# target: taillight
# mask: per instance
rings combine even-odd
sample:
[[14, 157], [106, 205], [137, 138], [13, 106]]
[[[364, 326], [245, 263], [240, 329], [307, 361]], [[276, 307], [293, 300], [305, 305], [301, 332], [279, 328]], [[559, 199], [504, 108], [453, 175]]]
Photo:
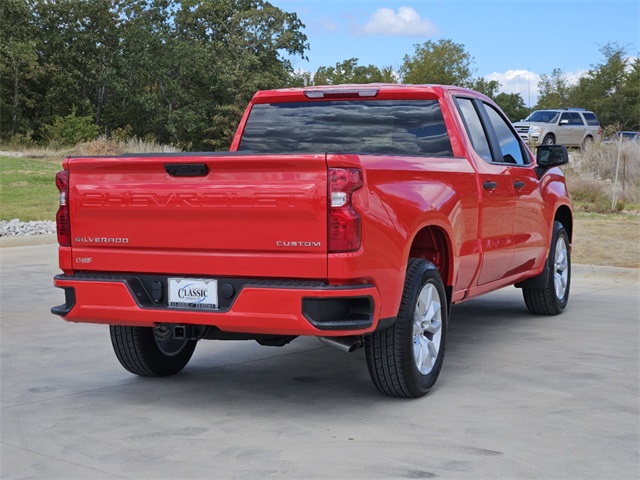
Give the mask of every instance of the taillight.
[[339, 253], [357, 251], [361, 244], [361, 218], [358, 212], [352, 206], [352, 193], [363, 186], [363, 176], [361, 170], [353, 168], [329, 168], [329, 188], [328, 249], [329, 253]]
[[60, 199], [59, 208], [56, 215], [56, 223], [58, 242], [60, 246], [71, 246], [70, 222], [69, 209], [69, 174], [68, 170], [58, 171], [56, 175], [56, 185], [60, 193], [59, 198]]

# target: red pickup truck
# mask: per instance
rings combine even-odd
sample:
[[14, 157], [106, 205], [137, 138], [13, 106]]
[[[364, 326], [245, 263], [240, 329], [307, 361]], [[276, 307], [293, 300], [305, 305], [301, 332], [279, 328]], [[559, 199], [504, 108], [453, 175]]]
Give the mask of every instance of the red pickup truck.
[[124, 368], [140, 376], [167, 376], [185, 368], [199, 339], [253, 339], [264, 345], [283, 346], [298, 336], [313, 336], [349, 352], [364, 346], [369, 372], [376, 387], [386, 395], [419, 398], [433, 386], [442, 368], [450, 305], [510, 285], [522, 288], [527, 308], [534, 314], [558, 314], [565, 308], [569, 295], [572, 210], [560, 166], [568, 161], [567, 149], [559, 145], [541, 146], [534, 158], [499, 108], [488, 98], [470, 90], [447, 86], [370, 84], [276, 90], [256, 92], [240, 123], [229, 152], [134, 155], [66, 158], [55, 180], [61, 196], [57, 218], [60, 273], [53, 282], [65, 292], [65, 302], [51, 310], [68, 321], [109, 324], [114, 351]]

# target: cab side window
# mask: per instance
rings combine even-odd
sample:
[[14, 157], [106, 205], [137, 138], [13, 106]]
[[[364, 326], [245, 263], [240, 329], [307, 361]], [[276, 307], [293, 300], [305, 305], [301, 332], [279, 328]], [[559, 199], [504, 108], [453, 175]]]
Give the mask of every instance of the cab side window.
[[503, 162], [518, 165], [526, 165], [530, 163], [529, 157], [525, 155], [519, 138], [511, 128], [505, 119], [489, 104], [484, 104], [486, 111], [497, 137], [501, 151], [498, 156], [501, 157]]
[[487, 137], [483, 126], [472, 100], [467, 98], [456, 98], [456, 103], [460, 113], [464, 121], [465, 126], [474, 148], [480, 157], [488, 162], [492, 162], [493, 160]]
[[575, 112], [571, 112], [571, 116], [570, 125], [584, 126], [583, 120], [582, 119], [579, 113]]

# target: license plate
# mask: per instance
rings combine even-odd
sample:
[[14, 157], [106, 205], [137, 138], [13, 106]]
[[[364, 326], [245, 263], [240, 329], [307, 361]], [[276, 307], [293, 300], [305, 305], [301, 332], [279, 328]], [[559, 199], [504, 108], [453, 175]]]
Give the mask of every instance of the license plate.
[[198, 309], [202, 308], [207, 309], [217, 308], [218, 301], [217, 284], [217, 280], [207, 279], [175, 278], [168, 278], [168, 306]]

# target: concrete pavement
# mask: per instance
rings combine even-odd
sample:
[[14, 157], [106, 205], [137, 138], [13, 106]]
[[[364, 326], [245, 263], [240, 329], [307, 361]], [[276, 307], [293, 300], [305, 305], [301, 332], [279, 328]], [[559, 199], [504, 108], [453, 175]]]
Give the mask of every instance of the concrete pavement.
[[127, 373], [114, 358], [106, 326], [67, 323], [49, 313], [49, 307], [62, 302], [62, 292], [52, 287], [51, 277], [57, 273], [55, 245], [32, 245], [1, 249], [1, 424], [0, 477], [7, 480], [28, 478], [47, 479], [353, 478], [552, 479], [638, 478], [640, 434], [639, 407], [639, 288], [637, 270], [575, 267], [569, 308], [559, 317], [536, 317], [528, 314], [519, 291], [511, 287], [453, 308], [445, 365], [435, 390], [418, 401], [391, 399], [378, 394], [368, 376], [363, 350], [348, 355], [311, 339], [299, 339], [284, 348], [261, 347], [254, 342], [201, 342], [185, 372], [168, 379], [141, 379]]

